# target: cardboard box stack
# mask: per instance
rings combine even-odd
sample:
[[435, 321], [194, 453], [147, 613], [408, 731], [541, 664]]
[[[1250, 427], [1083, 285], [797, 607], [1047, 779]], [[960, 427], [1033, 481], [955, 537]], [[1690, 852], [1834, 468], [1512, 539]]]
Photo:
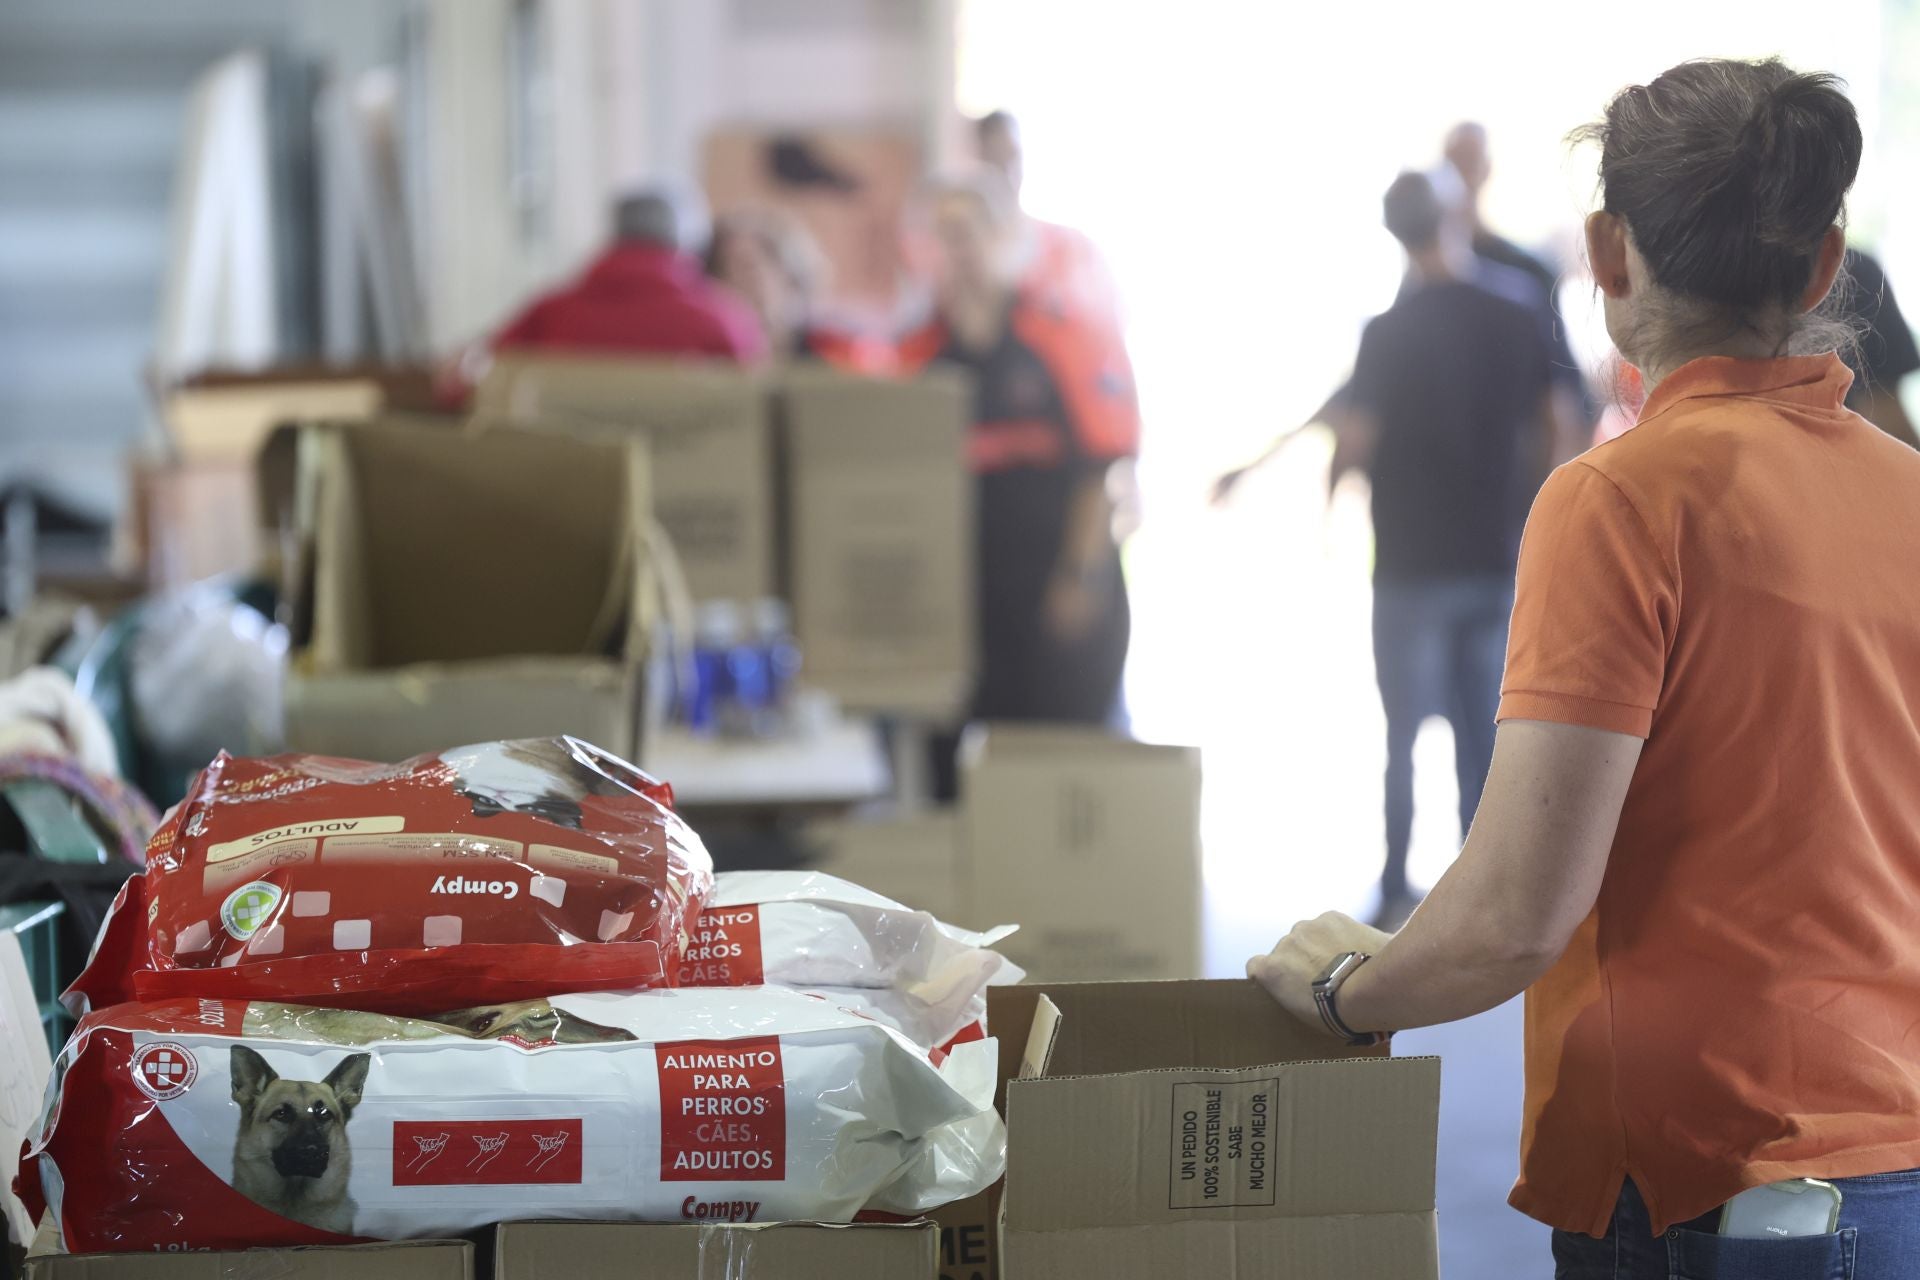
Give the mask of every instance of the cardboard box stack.
[[479, 417], [565, 433], [645, 439], [652, 455], [656, 516], [674, 547], [695, 601], [788, 599], [807, 683], [833, 693], [848, 709], [943, 722], [961, 710], [974, 670], [972, 485], [966, 465], [967, 386], [957, 373], [933, 373], [908, 381], [858, 377], [824, 369], [795, 367], [770, 377], [723, 366], [567, 356], [501, 356], [476, 392]]
[[476, 393], [474, 407], [478, 420], [618, 441], [643, 441], [649, 451], [655, 483], [654, 513], [673, 544], [695, 599], [750, 601], [778, 594], [775, 552], [777, 512], [774, 441], [767, 384], [761, 376], [732, 366], [636, 361], [628, 358], [498, 356]]
[[287, 743], [296, 750], [392, 762], [451, 743], [573, 733], [626, 757], [635, 754], [651, 594], [650, 561], [643, 541], [652, 485], [648, 455], [640, 441], [585, 441], [503, 428], [474, 434], [397, 419], [311, 428], [301, 439], [300, 476], [311, 616], [287, 686]]
[[128, 556], [153, 586], [176, 586], [221, 574], [254, 572], [276, 554], [283, 512], [263, 452], [278, 429], [288, 424], [330, 419], [364, 419], [398, 403], [418, 400], [394, 371], [351, 371], [343, 375], [310, 369], [283, 376], [216, 377], [171, 389], [160, 398], [159, 415], [169, 448], [165, 457], [136, 460], [131, 467], [128, 516], [124, 525]]
[[1091, 730], [994, 724], [974, 730], [963, 748], [960, 803], [954, 812], [929, 811], [873, 820], [841, 819], [817, 824], [811, 831], [822, 869], [928, 905], [940, 915], [971, 925], [1018, 919], [1022, 928], [1001, 947], [1037, 981], [1193, 978], [1201, 971], [1200, 757], [1194, 749], [1136, 743]]
[[972, 482], [964, 460], [970, 408], [967, 384], [955, 374], [934, 372], [906, 382], [861, 378], [822, 368], [794, 367], [781, 378], [780, 416], [786, 432], [790, 589], [809, 684], [831, 691], [847, 709], [945, 722], [964, 709], [974, 670]]

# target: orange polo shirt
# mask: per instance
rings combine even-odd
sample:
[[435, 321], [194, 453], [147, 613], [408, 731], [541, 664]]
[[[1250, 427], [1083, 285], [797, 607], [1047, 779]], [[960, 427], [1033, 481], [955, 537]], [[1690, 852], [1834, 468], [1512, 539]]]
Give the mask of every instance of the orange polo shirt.
[[1658, 384], [1633, 430], [1557, 471], [1539, 496], [1524, 539], [1500, 717], [1589, 726], [1645, 738], [1596, 905], [1564, 956], [1527, 994], [1525, 1119], [1515, 1208], [1558, 1228], [1603, 1236], [1625, 1175], [1643, 1191], [1656, 1232], [1709, 1211], [1745, 1188], [1794, 1176], [1843, 1177], [1920, 1167], [1920, 456], [1842, 407], [1851, 376], [1836, 357], [1696, 360]]

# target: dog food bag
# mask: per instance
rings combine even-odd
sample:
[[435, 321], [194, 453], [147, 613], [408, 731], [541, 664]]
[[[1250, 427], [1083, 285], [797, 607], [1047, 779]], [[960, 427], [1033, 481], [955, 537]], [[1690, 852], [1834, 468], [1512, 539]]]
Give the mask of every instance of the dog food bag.
[[215, 758], [149, 845], [145, 875], [123, 895], [68, 1003], [77, 1009], [178, 996], [270, 1000], [416, 1015], [481, 1000], [514, 1001], [565, 991], [669, 985], [685, 944], [685, 931], [711, 890], [711, 861], [697, 836], [671, 809], [671, 790], [623, 761], [574, 738], [475, 744], [389, 766], [301, 754], [259, 759]]
[[840, 878], [820, 872], [745, 871], [720, 873], [706, 908], [693, 927], [689, 947], [679, 971], [683, 986], [791, 985], [804, 987], [907, 988], [924, 983], [993, 985], [1020, 980], [1020, 971], [990, 947], [1015, 932], [1016, 926], [1002, 926], [986, 932], [966, 931]]
[[89, 1014], [62, 1053], [42, 1121], [23, 1159], [22, 1191], [52, 1207], [68, 1250], [163, 1250], [278, 1246], [453, 1235], [508, 1217], [713, 1223], [851, 1219], [864, 1210], [913, 1215], [982, 1191], [1004, 1172], [1004, 1133], [992, 1108], [996, 1047], [988, 1040], [960, 1047], [940, 1066], [887, 1027], [794, 991], [760, 988], [591, 993], [458, 1012], [445, 1024], [344, 1011], [201, 998], [128, 1005]]
[[683, 986], [790, 985], [877, 1018], [929, 1049], [984, 1034], [985, 987], [1021, 981], [1024, 972], [990, 947], [1015, 931], [1006, 925], [981, 934], [958, 928], [840, 878], [817, 872], [729, 872], [716, 875], [715, 891], [694, 926], [678, 977]]

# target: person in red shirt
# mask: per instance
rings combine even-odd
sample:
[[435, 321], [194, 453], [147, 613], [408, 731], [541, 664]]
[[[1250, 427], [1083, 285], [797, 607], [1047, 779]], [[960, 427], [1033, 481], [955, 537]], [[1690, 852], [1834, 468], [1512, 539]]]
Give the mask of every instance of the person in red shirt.
[[747, 362], [764, 358], [768, 347], [759, 322], [748, 305], [708, 279], [694, 252], [704, 237], [699, 225], [705, 221], [685, 201], [662, 191], [649, 191], [623, 198], [615, 208], [616, 241], [574, 282], [535, 301], [494, 337], [493, 349], [701, 356]]

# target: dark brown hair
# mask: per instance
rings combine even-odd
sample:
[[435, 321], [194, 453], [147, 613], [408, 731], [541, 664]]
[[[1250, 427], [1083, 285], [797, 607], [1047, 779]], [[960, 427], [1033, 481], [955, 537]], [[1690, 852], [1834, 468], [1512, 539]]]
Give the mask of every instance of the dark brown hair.
[[1845, 195], [1855, 179], [1862, 153], [1862, 136], [1855, 111], [1836, 77], [1822, 73], [1797, 73], [1776, 58], [1762, 61], [1700, 60], [1674, 66], [1648, 84], [1628, 87], [1611, 100], [1602, 121], [1577, 132], [1576, 137], [1598, 143], [1604, 209], [1623, 218], [1656, 283], [1674, 295], [1686, 327], [1749, 328], [1791, 336], [1798, 302], [1809, 285], [1824, 233], [1843, 219]]

